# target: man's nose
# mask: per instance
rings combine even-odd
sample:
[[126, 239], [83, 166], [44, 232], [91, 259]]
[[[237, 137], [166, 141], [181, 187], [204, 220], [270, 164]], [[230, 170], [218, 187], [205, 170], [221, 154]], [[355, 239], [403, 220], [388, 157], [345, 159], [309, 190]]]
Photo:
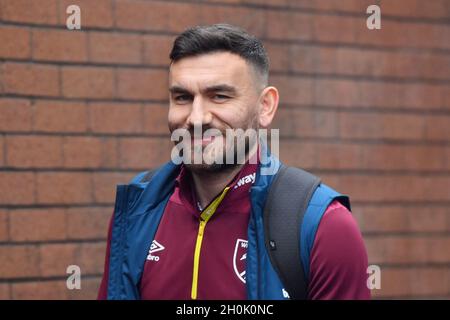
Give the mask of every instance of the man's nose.
[[195, 126], [206, 125], [210, 123], [211, 119], [211, 115], [201, 98], [202, 97], [195, 97], [192, 103], [190, 113], [188, 119], [188, 124], [191, 126]]

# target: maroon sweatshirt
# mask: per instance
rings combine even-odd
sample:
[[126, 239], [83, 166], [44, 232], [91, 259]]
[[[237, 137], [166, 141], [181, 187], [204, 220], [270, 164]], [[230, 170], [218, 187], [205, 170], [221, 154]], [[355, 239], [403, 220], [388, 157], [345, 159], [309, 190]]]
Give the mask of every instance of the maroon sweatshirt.
[[[201, 209], [198, 204], [189, 172], [183, 167], [176, 181], [174, 192], [169, 200], [147, 257], [140, 285], [141, 299], [192, 299], [195, 286], [195, 299], [246, 299], [245, 273], [247, 230], [251, 207], [249, 191], [254, 181], [257, 166], [247, 163], [227, 187], [231, 187], [205, 225], [199, 242], [199, 229]], [[370, 299], [370, 292], [366, 285], [367, 253], [358, 227], [350, 212], [335, 200], [327, 209], [319, 225], [311, 254], [310, 264], [309, 299]], [[110, 226], [104, 276], [100, 287], [98, 299], [106, 299], [109, 261], [108, 255], [111, 230]]]

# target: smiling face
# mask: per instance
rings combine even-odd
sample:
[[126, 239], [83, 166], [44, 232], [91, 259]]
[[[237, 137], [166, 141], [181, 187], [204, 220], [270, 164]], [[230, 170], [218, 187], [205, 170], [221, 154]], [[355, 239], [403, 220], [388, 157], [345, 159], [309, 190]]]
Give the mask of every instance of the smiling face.
[[[194, 138], [194, 129], [201, 128], [202, 137], [195, 136], [196, 140], [188, 141], [200, 145], [206, 163], [198, 164], [185, 164], [191, 170], [207, 170], [212, 171], [224, 169], [231, 165], [208, 164], [220, 154], [225, 157], [230, 152], [237, 152], [234, 148], [230, 149], [225, 142], [225, 131], [232, 129], [256, 129], [260, 126], [265, 126], [265, 119], [260, 119], [262, 86], [258, 79], [257, 71], [237, 54], [226, 52], [214, 52], [196, 56], [186, 57], [175, 62], [170, 66], [169, 81], [170, 107], [168, 117], [169, 128], [171, 132], [177, 129], [186, 129]], [[222, 133], [222, 137], [206, 138], [202, 134], [208, 129], [217, 129]], [[192, 149], [192, 157], [195, 150]]]

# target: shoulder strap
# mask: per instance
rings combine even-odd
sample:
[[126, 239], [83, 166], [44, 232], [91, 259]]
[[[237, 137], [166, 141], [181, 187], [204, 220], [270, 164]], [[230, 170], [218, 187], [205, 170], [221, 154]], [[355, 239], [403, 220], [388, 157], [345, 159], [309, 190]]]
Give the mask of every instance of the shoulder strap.
[[266, 204], [264, 210], [265, 243], [272, 263], [291, 299], [306, 299], [307, 295], [307, 283], [301, 259], [300, 250], [300, 234], [302, 221], [312, 195], [321, 182], [319, 178], [303, 170], [293, 167], [289, 167], [282, 165], [275, 177], [270, 187]]

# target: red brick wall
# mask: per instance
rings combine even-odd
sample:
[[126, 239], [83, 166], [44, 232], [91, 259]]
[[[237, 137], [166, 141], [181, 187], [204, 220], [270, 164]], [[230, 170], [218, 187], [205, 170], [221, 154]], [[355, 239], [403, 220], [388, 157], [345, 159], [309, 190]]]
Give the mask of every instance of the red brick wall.
[[[320, 174], [325, 182], [352, 197], [354, 213], [360, 223], [372, 263], [382, 267], [382, 289], [373, 291], [377, 298], [450, 298], [450, 2], [446, 0], [423, 1], [419, 0], [264, 0], [156, 1], [122, 0], [0, 0], [0, 299], [43, 298], [95, 298], [102, 271], [107, 224], [113, 208], [115, 184], [126, 182], [137, 172], [168, 160], [170, 146], [166, 125], [167, 74], [168, 54], [174, 37], [187, 26], [225, 22], [240, 25], [263, 39], [271, 58], [271, 82], [281, 91], [281, 103], [274, 127], [281, 128], [281, 160]], [[70, 3], [81, 6], [82, 31], [70, 31], [65, 28], [66, 8]], [[68, 291], [65, 286], [66, 266], [78, 264], [82, 272], [82, 290]], [[382, 30], [366, 29], [366, 7], [371, 4], [380, 4], [382, 12]]]

